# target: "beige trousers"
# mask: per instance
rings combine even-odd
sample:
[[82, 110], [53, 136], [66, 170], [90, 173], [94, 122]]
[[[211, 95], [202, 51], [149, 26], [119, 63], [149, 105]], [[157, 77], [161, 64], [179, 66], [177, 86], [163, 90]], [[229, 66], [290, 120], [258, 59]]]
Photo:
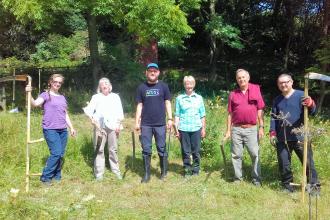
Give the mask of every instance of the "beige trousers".
[[112, 172], [116, 174], [116, 175], [120, 175], [119, 162], [117, 154], [117, 139], [115, 131], [107, 128], [106, 129], [105, 127], [103, 135], [100, 130], [96, 129], [94, 129], [94, 139], [93, 137], [94, 143], [95, 156], [94, 165], [94, 174], [96, 178], [102, 176], [103, 176], [105, 169], [105, 157], [104, 152], [105, 144], [108, 143], [109, 158], [109, 162]]

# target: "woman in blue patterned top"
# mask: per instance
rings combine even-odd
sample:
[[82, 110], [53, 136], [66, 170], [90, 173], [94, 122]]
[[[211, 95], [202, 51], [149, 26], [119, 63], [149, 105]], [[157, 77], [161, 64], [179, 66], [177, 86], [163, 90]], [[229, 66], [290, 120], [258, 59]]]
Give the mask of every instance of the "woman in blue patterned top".
[[[198, 175], [200, 168], [200, 154], [201, 138], [204, 138], [206, 134], [205, 129], [206, 124], [205, 115], [205, 108], [202, 96], [199, 95], [194, 92], [194, 88], [196, 84], [193, 76], [185, 76], [183, 82], [185, 89], [185, 93], [180, 95], [176, 99], [175, 125], [178, 130], [177, 135], [181, 143], [181, 148], [184, 170], [184, 176], [186, 177], [192, 175]], [[193, 159], [193, 164], [191, 164], [190, 158], [191, 154]]]

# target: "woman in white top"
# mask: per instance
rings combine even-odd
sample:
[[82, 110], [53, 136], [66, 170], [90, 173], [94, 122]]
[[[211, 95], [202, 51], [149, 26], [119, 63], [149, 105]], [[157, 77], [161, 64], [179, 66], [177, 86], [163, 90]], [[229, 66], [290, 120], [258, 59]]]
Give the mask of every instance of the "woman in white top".
[[97, 94], [93, 95], [91, 100], [88, 105], [88, 106], [83, 109], [85, 113], [91, 120], [94, 126], [94, 148], [96, 152], [96, 157], [94, 161], [94, 175], [97, 180], [102, 180], [104, 172], [105, 166], [104, 147], [107, 141], [108, 142], [109, 156], [109, 161], [112, 172], [116, 175], [118, 179], [122, 179], [119, 167], [119, 163], [117, 153], [117, 139], [122, 128], [121, 122], [124, 118], [123, 110], [121, 102], [119, 95], [112, 93], [112, 86], [108, 78], [101, 78], [98, 85]]

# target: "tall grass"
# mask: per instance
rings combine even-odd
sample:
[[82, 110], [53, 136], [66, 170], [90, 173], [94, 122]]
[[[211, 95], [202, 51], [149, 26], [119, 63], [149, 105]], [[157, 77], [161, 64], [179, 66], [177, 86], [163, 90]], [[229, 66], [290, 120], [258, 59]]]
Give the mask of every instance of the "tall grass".
[[[137, 156], [132, 167], [132, 156], [131, 131], [133, 127], [133, 118], [126, 118], [124, 124], [125, 128], [119, 137], [119, 151], [120, 167], [124, 177], [123, 181], [118, 181], [112, 173], [107, 170], [103, 181], [98, 182], [93, 179], [92, 169], [94, 156], [91, 139], [91, 125], [85, 116], [80, 114], [71, 115], [72, 121], [78, 133], [77, 137], [69, 139], [62, 181], [50, 187], [45, 187], [41, 185], [37, 177], [31, 179], [30, 193], [24, 193], [26, 118], [25, 113], [13, 114], [0, 113], [0, 219], [197, 219], [306, 219], [308, 215], [308, 203], [302, 204], [300, 192], [289, 195], [282, 192], [278, 180], [277, 162], [275, 149], [268, 143], [268, 136], [261, 141], [261, 157], [263, 184], [263, 188], [255, 188], [250, 182], [251, 163], [247, 151], [244, 157], [244, 183], [238, 185], [231, 183], [232, 169], [230, 162], [230, 155], [229, 144], [226, 145], [226, 154], [229, 164], [227, 177], [224, 172], [224, 166], [220, 152], [219, 144], [225, 130], [226, 111], [222, 99], [217, 98], [210, 100], [206, 100], [207, 106], [207, 137], [203, 142], [202, 172], [200, 176], [187, 179], [182, 178], [182, 164], [179, 143], [173, 136], [171, 142], [169, 173], [167, 179], [163, 182], [159, 180], [159, 160], [155, 151], [152, 158], [152, 178], [150, 184], [140, 184], [140, 180], [143, 173], [141, 153], [137, 142]], [[329, 180], [330, 174], [328, 168], [330, 139], [328, 133], [318, 137], [314, 141], [314, 156], [322, 185], [322, 194], [318, 202], [318, 219], [328, 219], [330, 215], [328, 208], [330, 200]], [[32, 145], [31, 156], [31, 172], [41, 172], [49, 153], [45, 142]], [[34, 111], [32, 115], [32, 139], [42, 138], [40, 111]], [[301, 166], [296, 156], [293, 156], [293, 170], [296, 182], [300, 182], [301, 174]], [[322, 121], [317, 118], [313, 121], [314, 125], [329, 129], [329, 121]], [[20, 189], [17, 198], [13, 198], [10, 192], [11, 188]]]

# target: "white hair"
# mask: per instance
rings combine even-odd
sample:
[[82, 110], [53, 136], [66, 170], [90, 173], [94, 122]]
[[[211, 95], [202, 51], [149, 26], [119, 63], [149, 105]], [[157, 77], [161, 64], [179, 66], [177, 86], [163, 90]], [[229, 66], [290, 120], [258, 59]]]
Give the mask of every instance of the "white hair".
[[192, 83], [195, 88], [196, 83], [194, 77], [189, 75], [190, 76], [185, 76], [183, 80], [183, 84], [185, 85], [185, 83], [189, 81], [190, 82]]
[[100, 79], [99, 82], [97, 90], [97, 93], [100, 93], [101, 92], [100, 85], [102, 83], [104, 83], [109, 86], [109, 92], [113, 91], [112, 90], [112, 85], [109, 79], [104, 77]]
[[236, 72], [236, 77], [237, 75], [237, 74], [241, 72], [245, 72], [248, 76], [250, 76], [249, 72], [247, 70], [243, 69], [237, 69]]

